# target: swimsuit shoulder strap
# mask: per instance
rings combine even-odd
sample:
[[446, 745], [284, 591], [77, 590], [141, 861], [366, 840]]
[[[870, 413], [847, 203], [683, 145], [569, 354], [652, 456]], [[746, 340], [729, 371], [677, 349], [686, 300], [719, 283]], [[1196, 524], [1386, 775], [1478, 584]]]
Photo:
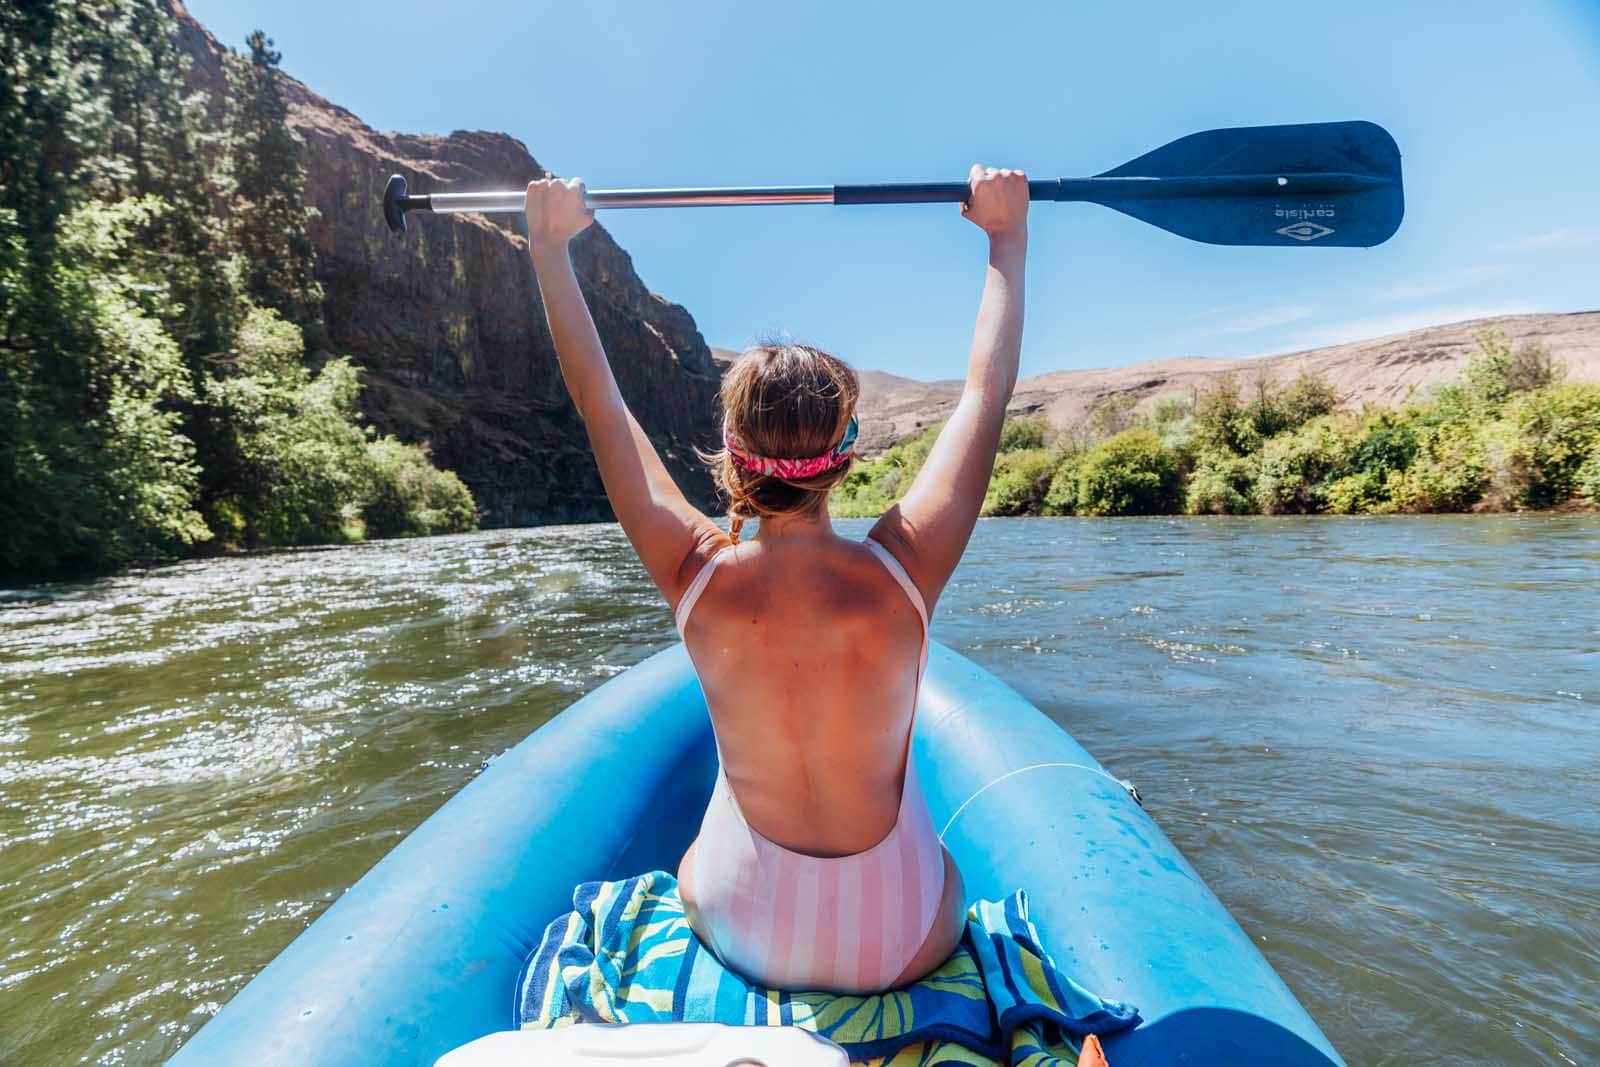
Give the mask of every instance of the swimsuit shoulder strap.
[[681, 635], [690, 614], [712, 576], [717, 565], [726, 553], [735, 546], [730, 543], [712, 555], [697, 572], [675, 608], [674, 614], [676, 625]]
[[904, 767], [901, 796], [901, 814], [897, 816], [896, 831], [904, 817], [908, 795], [917, 789], [915, 763], [912, 754], [912, 740], [920, 697], [920, 684], [927, 665], [930, 646], [928, 613], [925, 600], [903, 565], [887, 548], [871, 537], [866, 537], [863, 543], [880, 561], [900, 586], [916, 611], [922, 624], [922, 636], [917, 675], [913, 691], [911, 722], [907, 732], [903, 759]]
[[929, 622], [926, 604], [922, 595], [903, 565], [883, 544], [868, 536], [863, 543], [875, 555], [901, 587], [917, 613], [922, 625], [923, 636], [919, 664], [919, 672], [926, 665], [929, 649], [929, 639], [928, 634]]

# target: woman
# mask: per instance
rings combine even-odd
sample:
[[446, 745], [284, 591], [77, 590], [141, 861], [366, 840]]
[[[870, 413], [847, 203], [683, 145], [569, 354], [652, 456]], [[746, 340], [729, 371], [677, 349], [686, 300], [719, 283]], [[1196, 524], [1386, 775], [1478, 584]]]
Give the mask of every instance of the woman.
[[[529, 247], [566, 384], [587, 429], [615, 515], [674, 613], [707, 699], [719, 755], [720, 771], [699, 835], [681, 861], [679, 884], [692, 929], [725, 963], [752, 981], [775, 988], [874, 993], [918, 980], [946, 961], [961, 937], [965, 904], [960, 874], [939, 841], [909, 757], [917, 690], [927, 654], [927, 619], [964, 550], [981, 507], [1017, 372], [1022, 326], [1028, 195], [1022, 172], [974, 166], [962, 214], [988, 234], [988, 267], [965, 389], [909, 492], [875, 524], [865, 542], [840, 538], [828, 521], [827, 494], [848, 472], [856, 433], [857, 375], [835, 357], [802, 345], [765, 345], [746, 351], [724, 374], [724, 448], [712, 457], [714, 477], [730, 500], [731, 532], [726, 534], [684, 498], [622, 400], [570, 264], [567, 243], [592, 221], [581, 181], [537, 180], [526, 188]], [[749, 517], [761, 519], [754, 539], [739, 539]]]

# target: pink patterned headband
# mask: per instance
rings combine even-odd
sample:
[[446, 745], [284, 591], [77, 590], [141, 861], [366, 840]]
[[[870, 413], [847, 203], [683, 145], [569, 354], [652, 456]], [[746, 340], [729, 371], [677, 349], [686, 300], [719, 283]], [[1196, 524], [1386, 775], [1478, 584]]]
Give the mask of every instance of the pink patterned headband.
[[817, 456], [801, 458], [773, 458], [755, 454], [744, 446], [725, 421], [723, 433], [724, 444], [736, 464], [750, 471], [787, 480], [803, 480], [815, 477], [846, 462], [851, 455], [858, 431], [858, 418], [853, 414], [846, 430], [840, 441], [830, 451]]

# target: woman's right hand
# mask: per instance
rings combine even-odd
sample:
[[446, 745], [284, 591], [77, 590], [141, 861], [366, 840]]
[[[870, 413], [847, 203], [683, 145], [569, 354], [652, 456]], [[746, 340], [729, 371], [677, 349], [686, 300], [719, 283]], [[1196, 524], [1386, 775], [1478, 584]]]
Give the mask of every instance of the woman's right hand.
[[994, 238], [1009, 234], [1025, 234], [1029, 200], [1027, 177], [1021, 170], [1001, 169], [974, 164], [969, 174], [970, 193], [961, 210], [963, 215]]
[[594, 220], [594, 212], [586, 205], [584, 184], [581, 179], [564, 180], [548, 178], [529, 182], [525, 194], [525, 208], [530, 254], [545, 248], [565, 248], [569, 240], [586, 228]]

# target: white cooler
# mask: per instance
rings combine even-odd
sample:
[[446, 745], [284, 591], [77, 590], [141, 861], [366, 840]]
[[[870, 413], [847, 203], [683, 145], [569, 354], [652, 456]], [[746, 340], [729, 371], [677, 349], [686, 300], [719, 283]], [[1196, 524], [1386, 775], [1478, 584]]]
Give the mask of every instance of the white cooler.
[[503, 1032], [481, 1037], [437, 1059], [435, 1067], [639, 1067], [647, 1063], [661, 1067], [848, 1067], [849, 1062], [843, 1048], [809, 1031], [787, 1026], [733, 1026], [717, 1023], [644, 1023], [623, 1025], [577, 1024], [556, 1029]]

